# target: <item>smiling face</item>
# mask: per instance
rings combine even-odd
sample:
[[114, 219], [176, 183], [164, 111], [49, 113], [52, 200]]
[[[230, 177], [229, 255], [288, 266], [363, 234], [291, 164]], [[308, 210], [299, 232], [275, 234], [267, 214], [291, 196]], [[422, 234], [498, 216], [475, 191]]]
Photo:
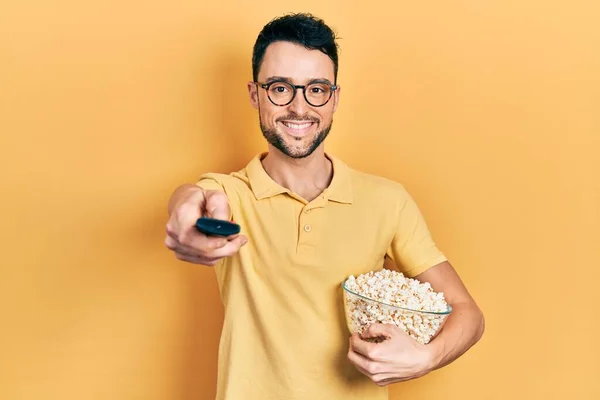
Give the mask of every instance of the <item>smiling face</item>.
[[[339, 99], [339, 89], [334, 91], [328, 102], [320, 107], [313, 106], [306, 101], [301, 89], [297, 89], [296, 95], [290, 103], [284, 106], [277, 106], [269, 99], [267, 91], [254, 82], [249, 82], [248, 87], [252, 106], [259, 110], [259, 118], [261, 129], [272, 150], [276, 149], [290, 158], [305, 158], [318, 149], [322, 149], [322, 144], [330, 130]], [[334, 63], [327, 55], [318, 50], [311, 50], [291, 42], [280, 41], [270, 44], [267, 48], [258, 75], [258, 82], [267, 84], [273, 81], [285, 81], [293, 85], [305, 85], [316, 83], [334, 84]], [[270, 89], [272, 99], [286, 91], [284, 85], [273, 85]], [[313, 98], [318, 96], [319, 86], [315, 85], [311, 90]], [[311, 98], [311, 94], [307, 92], [307, 97]]]

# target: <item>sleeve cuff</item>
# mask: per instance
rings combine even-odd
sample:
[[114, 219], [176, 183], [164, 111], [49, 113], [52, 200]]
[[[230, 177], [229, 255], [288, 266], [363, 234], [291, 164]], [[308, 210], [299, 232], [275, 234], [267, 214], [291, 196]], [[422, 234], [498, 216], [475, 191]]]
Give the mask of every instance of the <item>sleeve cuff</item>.
[[413, 268], [406, 270], [401, 271], [405, 276], [409, 278], [413, 278], [418, 275], [435, 266], [439, 264], [448, 260], [443, 254], [429, 260], [425, 263]]

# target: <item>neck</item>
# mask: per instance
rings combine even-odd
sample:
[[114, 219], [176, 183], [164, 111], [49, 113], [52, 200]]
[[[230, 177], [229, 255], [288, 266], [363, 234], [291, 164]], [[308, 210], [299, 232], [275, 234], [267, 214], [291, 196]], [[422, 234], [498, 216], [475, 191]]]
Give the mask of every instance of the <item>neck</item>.
[[308, 201], [310, 201], [319, 196], [329, 185], [331, 181], [333, 173], [333, 169], [331, 161], [326, 157], [323, 146], [316, 149], [312, 154], [307, 157], [299, 159], [289, 157], [273, 147], [269, 145], [269, 151], [266, 157], [262, 159], [262, 165], [268, 175], [277, 183], [281, 186], [299, 195]]

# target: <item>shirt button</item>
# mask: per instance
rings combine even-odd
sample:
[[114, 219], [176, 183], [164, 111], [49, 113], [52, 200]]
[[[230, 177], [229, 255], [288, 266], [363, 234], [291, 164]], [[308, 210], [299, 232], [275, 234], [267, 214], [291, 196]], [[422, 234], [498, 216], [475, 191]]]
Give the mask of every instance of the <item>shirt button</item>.
[[305, 233], [306, 232], [310, 232], [312, 228], [311, 227], [311, 226], [307, 224], [307, 225], [304, 226]]

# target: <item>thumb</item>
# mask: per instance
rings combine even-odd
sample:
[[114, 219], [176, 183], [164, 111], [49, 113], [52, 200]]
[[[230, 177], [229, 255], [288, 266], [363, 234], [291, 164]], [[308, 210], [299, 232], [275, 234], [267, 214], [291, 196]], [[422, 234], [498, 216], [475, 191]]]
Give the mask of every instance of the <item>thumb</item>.
[[228, 198], [224, 192], [220, 191], [206, 191], [206, 202], [205, 204], [206, 216], [211, 218], [228, 221], [231, 219], [231, 213]]
[[219, 249], [220, 253], [228, 256], [232, 255], [238, 252], [242, 246], [244, 246], [248, 241], [247, 237], [243, 235], [239, 235], [233, 239], [229, 240], [223, 247]]
[[240, 235], [235, 238], [236, 239], [231, 240], [232, 244], [238, 249], [243, 246], [248, 242], [248, 238], [244, 235]]

